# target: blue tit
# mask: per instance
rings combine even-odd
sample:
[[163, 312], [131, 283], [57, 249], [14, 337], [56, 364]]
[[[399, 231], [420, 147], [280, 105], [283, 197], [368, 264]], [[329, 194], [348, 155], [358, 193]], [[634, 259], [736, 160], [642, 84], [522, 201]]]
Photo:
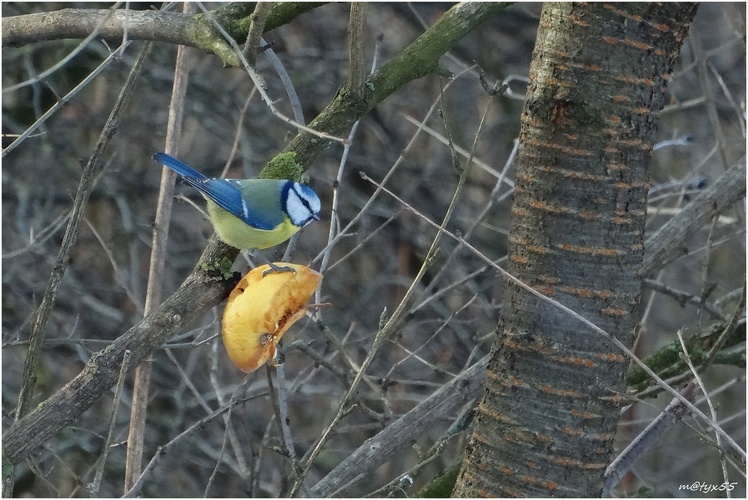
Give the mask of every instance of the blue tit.
[[298, 230], [314, 220], [318, 220], [321, 203], [316, 193], [308, 186], [289, 180], [259, 179], [230, 179], [208, 178], [170, 155], [159, 152], [152, 157], [180, 175], [186, 183], [198, 189], [207, 201], [208, 214], [220, 239], [227, 244], [240, 250], [253, 249], [265, 249], [281, 244], [295, 234]]

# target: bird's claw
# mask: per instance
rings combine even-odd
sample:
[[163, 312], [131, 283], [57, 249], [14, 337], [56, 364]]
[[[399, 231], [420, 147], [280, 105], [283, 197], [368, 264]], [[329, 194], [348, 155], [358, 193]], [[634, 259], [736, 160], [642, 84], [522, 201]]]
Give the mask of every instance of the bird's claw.
[[269, 274], [274, 273], [278, 273], [291, 272], [296, 274], [296, 270], [292, 267], [288, 266], [278, 266], [273, 263], [268, 263], [269, 269], [265, 270], [262, 274], [263, 278]]

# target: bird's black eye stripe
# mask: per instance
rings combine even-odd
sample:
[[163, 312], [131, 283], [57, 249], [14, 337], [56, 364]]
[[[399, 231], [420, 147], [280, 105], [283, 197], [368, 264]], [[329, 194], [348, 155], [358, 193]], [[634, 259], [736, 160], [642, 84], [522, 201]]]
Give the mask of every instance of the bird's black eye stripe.
[[297, 188], [298, 184], [294, 184], [294, 190], [297, 196], [308, 211], [312, 214], [314, 213], [309, 203], [309, 200], [298, 191]]

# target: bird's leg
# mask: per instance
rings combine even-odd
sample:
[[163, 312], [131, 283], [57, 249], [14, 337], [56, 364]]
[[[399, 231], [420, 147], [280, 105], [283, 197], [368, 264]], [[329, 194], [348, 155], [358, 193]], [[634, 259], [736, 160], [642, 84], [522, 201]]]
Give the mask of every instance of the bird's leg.
[[291, 272], [296, 273], [295, 269], [289, 266], [278, 266], [264, 256], [260, 254], [253, 250], [243, 250], [242, 253], [248, 261], [250, 261], [249, 257], [250, 255], [259, 257], [262, 260], [271, 268], [265, 271], [264, 271], [262, 276], [264, 277], [272, 273], [276, 273]]
[[291, 272], [295, 274], [296, 270], [289, 266], [278, 266], [274, 263], [267, 261], [270, 268], [262, 273], [263, 278], [267, 275], [273, 273], [278, 273]]
[[276, 273], [296, 273], [296, 269], [290, 266], [277, 266], [266, 257], [262, 255], [254, 250], [242, 250], [242, 254], [249, 264], [251, 266], [255, 265], [251, 261], [250, 256], [254, 257], [258, 257], [266, 263], [270, 268], [262, 273], [263, 278], [269, 274]]

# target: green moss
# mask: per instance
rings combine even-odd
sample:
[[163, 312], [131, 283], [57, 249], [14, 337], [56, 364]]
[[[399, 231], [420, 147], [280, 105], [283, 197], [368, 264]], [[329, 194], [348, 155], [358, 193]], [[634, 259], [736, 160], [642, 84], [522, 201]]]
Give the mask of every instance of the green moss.
[[[10, 478], [14, 471], [14, 465], [4, 452], [2, 458], [2, 474], [4, 483]], [[5, 496], [11, 496], [10, 494]]]
[[299, 182], [305, 169], [296, 161], [297, 155], [295, 152], [283, 152], [275, 156], [262, 170], [258, 177], [268, 179], [290, 179]]
[[[644, 363], [662, 378], [666, 379], [688, 373], [690, 369], [683, 359], [683, 350], [680, 341], [676, 339], [660, 348], [654, 353], [644, 359]], [[722, 322], [716, 322], [701, 333], [685, 338], [684, 342], [692, 362], [697, 367], [705, 361], [709, 351], [725, 329], [726, 324]], [[632, 364], [628, 370], [627, 381], [630, 390], [640, 391], [646, 389], [652, 383], [649, 377], [639, 365]], [[722, 347], [723, 350], [729, 349], [744, 341], [745, 337], [745, 325], [743, 321], [735, 330]], [[731, 365], [737, 363], [742, 367], [741, 358], [730, 357], [725, 359], [718, 354], [714, 361]]]
[[450, 498], [458, 476], [461, 466], [461, 462], [444, 471], [432, 479], [432, 481], [419, 491], [415, 496], [421, 498]]
[[233, 264], [232, 260], [224, 256], [219, 259], [201, 263], [201, 270], [207, 274], [209, 281], [224, 281], [232, 278], [233, 274], [231, 270]]

